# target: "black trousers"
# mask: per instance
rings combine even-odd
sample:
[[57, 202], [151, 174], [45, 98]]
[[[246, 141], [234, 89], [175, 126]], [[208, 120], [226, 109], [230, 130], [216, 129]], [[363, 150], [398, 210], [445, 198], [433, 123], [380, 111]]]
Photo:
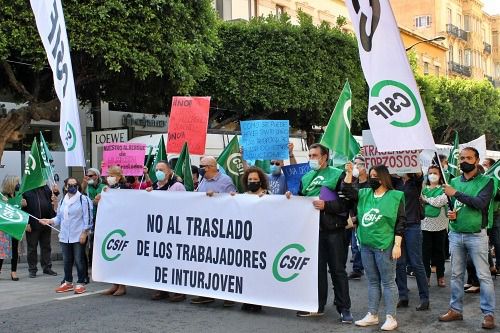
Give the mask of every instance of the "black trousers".
[[351, 307], [351, 302], [349, 294], [349, 288], [346, 267], [346, 255], [347, 248], [345, 243], [346, 241], [345, 230], [342, 229], [336, 232], [329, 233], [320, 231], [319, 236], [318, 269], [318, 289], [319, 311], [323, 311], [327, 302], [328, 290], [328, 269], [329, 269], [332, 281], [334, 292], [334, 303], [339, 313], [343, 310], [349, 310]]
[[30, 272], [37, 272], [38, 252], [38, 245], [40, 245], [41, 252], [40, 263], [43, 270], [49, 269], [52, 267], [51, 256], [51, 228], [44, 226], [34, 229], [30, 232], [26, 232], [27, 248], [27, 259]]
[[422, 231], [423, 238], [422, 247], [422, 254], [423, 262], [426, 273], [427, 278], [430, 278], [431, 274], [431, 263], [436, 266], [436, 275], [438, 279], [444, 277], [445, 266], [446, 238], [448, 237], [446, 229], [439, 231]]
[[[12, 272], [16, 272], [17, 270], [17, 266], [19, 259], [19, 255], [18, 248], [19, 242], [17, 239], [13, 238], [11, 238], [12, 251], [11, 264], [11, 270]], [[0, 259], [0, 271], [1, 271], [3, 264], [4, 259]]]

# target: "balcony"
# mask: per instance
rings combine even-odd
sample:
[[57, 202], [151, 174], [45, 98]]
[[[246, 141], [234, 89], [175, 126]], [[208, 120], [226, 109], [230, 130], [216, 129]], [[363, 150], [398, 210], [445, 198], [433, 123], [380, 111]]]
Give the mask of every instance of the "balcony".
[[453, 62], [449, 62], [449, 70], [455, 73], [457, 73], [464, 76], [470, 77], [471, 75], [471, 71], [470, 66], [461, 65], [457, 63]]
[[469, 40], [468, 39], [468, 33], [464, 30], [452, 24], [447, 24], [446, 27], [446, 29], [448, 33], [449, 34], [465, 41]]
[[484, 48], [484, 52], [490, 54], [491, 54], [492, 50], [492, 48], [490, 44], [485, 42], [483, 42]]

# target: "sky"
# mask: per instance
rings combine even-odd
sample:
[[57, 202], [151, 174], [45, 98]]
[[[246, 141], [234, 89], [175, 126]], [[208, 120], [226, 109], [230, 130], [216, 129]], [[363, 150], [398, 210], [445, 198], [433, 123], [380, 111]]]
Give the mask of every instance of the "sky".
[[500, 0], [482, 0], [484, 4], [483, 10], [489, 14], [492, 15], [500, 14]]

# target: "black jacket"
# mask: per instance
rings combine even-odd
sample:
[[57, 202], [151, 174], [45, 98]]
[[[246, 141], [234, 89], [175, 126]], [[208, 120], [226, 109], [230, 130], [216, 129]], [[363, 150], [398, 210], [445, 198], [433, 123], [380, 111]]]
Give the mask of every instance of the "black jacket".
[[[28, 191], [23, 194], [23, 198], [27, 201], [27, 206], [23, 208], [24, 211], [38, 218], [52, 218], [56, 216], [56, 213], [53, 208], [51, 199], [52, 193], [51, 189], [46, 185], [41, 187]], [[41, 225], [36, 219], [29, 217], [29, 223], [32, 229], [49, 228], [49, 227]]]
[[424, 211], [424, 206], [420, 198], [422, 190], [423, 182], [423, 175], [418, 176], [411, 174], [410, 178], [405, 182], [401, 179], [391, 177], [392, 182], [395, 189], [404, 192], [405, 198], [405, 208], [407, 224], [419, 223], [423, 220], [425, 216]]

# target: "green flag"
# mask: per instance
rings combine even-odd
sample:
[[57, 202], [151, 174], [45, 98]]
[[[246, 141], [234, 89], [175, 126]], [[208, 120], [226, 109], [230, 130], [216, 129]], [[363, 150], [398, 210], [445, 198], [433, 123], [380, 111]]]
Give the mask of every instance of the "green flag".
[[29, 216], [28, 214], [1, 200], [0, 201], [0, 230], [8, 234], [14, 238], [20, 240], [22, 239], [27, 223], [28, 225]]
[[340, 95], [320, 142], [323, 145], [327, 147], [332, 151], [334, 156], [341, 155], [346, 161], [350, 160], [360, 152], [360, 146], [356, 140], [350, 132], [352, 115], [351, 106], [351, 89], [347, 80]]
[[243, 193], [243, 188], [241, 178], [244, 172], [243, 165], [243, 160], [241, 155], [240, 150], [238, 139], [236, 134], [219, 156], [217, 162], [224, 171], [232, 180], [238, 191], [238, 192]]
[[31, 148], [31, 154], [26, 158], [25, 169], [21, 187], [20, 193], [24, 193], [28, 191], [45, 185], [46, 183], [43, 172], [41, 157], [36, 139], [34, 138]]
[[460, 155], [459, 146], [459, 138], [458, 133], [459, 132], [455, 131], [454, 143], [452, 148], [448, 157], [448, 172], [451, 176], [456, 177], [460, 175], [459, 160], [459, 153]]
[[194, 191], [194, 184], [192, 175], [191, 164], [188, 145], [185, 141], [180, 155], [177, 161], [174, 173], [182, 178], [185, 187], [187, 191]]
[[485, 173], [485, 175], [496, 178], [499, 182], [500, 180], [500, 160], [499, 160], [491, 166]]
[[167, 161], [167, 156], [163, 135], [161, 135], [161, 138], [159, 143], [158, 146], [154, 160], [150, 167], [148, 167], [148, 171], [150, 178], [152, 182], [156, 182], [157, 181], [156, 176], [156, 164], [160, 161]]
[[271, 161], [269, 160], [255, 160], [254, 165], [254, 166], [258, 167], [264, 171], [265, 173], [269, 174], [271, 173], [270, 164]]
[[44, 176], [46, 180], [53, 179], [53, 173], [54, 175], [53, 169], [51, 163], [54, 160], [52, 156], [44, 138], [42, 132], [40, 132], [40, 141], [39, 148], [40, 156], [42, 163], [42, 165]]

